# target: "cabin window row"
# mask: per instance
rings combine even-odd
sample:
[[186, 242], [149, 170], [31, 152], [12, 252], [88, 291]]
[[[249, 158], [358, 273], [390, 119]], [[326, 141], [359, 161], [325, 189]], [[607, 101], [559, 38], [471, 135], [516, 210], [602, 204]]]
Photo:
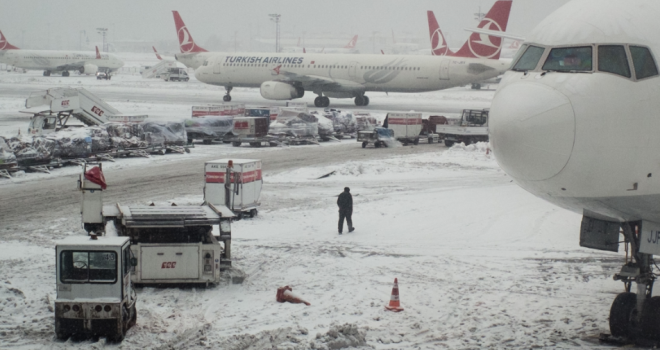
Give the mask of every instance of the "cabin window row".
[[[421, 69], [420, 67], [403, 67], [381, 66], [360, 66], [360, 69], [373, 69], [390, 70], [394, 70], [417, 71]], [[348, 69], [350, 66], [340, 65], [312, 65], [308, 64], [306, 68], [323, 68], [344, 69]], [[223, 63], [223, 66], [230, 66], [253, 67], [267, 67], [269, 64], [253, 64]], [[305, 68], [305, 65], [296, 65], [286, 64], [281, 66], [284, 68]], [[207, 67], [208, 61], [206, 61], [202, 64]]]
[[[659, 75], [658, 68], [652, 53], [648, 47], [633, 45], [600, 45], [578, 46], [546, 48], [541, 46], [525, 44], [518, 53], [511, 69], [515, 71], [527, 71], [540, 70], [550, 72], [579, 73], [601, 72], [614, 74], [631, 79], [639, 80]], [[539, 62], [543, 63], [539, 69]]]

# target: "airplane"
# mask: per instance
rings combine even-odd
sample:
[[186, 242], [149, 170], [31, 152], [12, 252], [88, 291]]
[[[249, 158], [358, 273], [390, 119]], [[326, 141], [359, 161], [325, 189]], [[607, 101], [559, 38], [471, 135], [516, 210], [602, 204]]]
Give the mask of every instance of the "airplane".
[[[502, 49], [502, 39], [501, 37], [473, 32], [466, 43], [456, 52], [452, 51], [449, 47], [434, 15], [433, 11], [427, 11], [427, 16], [432, 55], [437, 56], [463, 57], [476, 58], [486, 58], [495, 60], [499, 60]], [[512, 1], [497, 1], [478, 25], [478, 29], [487, 29], [496, 32], [506, 32], [508, 21], [512, 4]]]
[[650, 340], [657, 344], [660, 340], [660, 296], [651, 296], [657, 267], [653, 255], [660, 255], [660, 158], [660, 139], [656, 136], [660, 127], [660, 77], [658, 65], [660, 57], [660, 24], [657, 20], [660, 2], [653, 0], [572, 0], [541, 21], [524, 42], [509, 71], [504, 76], [494, 97], [490, 111], [490, 144], [500, 167], [524, 189], [545, 200], [582, 215], [579, 240], [582, 247], [615, 252], [619, 251], [622, 234], [627, 249], [625, 263], [613, 279], [624, 282], [625, 292], [618, 294], [611, 305], [609, 317], [610, 336], [603, 339], [624, 338], [640, 344]]
[[[259, 88], [263, 98], [271, 100], [289, 100], [302, 97], [307, 90], [318, 95], [314, 102], [316, 107], [328, 107], [330, 102], [329, 98], [353, 98], [356, 106], [367, 106], [370, 98], [364, 94], [368, 91], [401, 92], [420, 92], [440, 90], [489, 79], [503, 73], [508, 67], [507, 63], [489, 59], [422, 56], [384, 55], [298, 54], [274, 53], [211, 53], [198, 46], [194, 41], [178, 13], [174, 10], [174, 17], [182, 53], [175, 55], [176, 59], [189, 67], [197, 67], [195, 74], [198, 80], [213, 85], [225, 86], [226, 92], [223, 101], [231, 101], [230, 93], [233, 87], [246, 87]], [[475, 43], [470, 45], [481, 55], [488, 56], [493, 51], [499, 50]]]
[[70, 76], [69, 71], [78, 71], [82, 74], [94, 74], [99, 71], [114, 72], [123, 66], [124, 62], [120, 60], [113, 55], [100, 53], [96, 46], [96, 55], [85, 52], [54, 50], [23, 50], [9, 43], [0, 30], [0, 62], [11, 65], [15, 67], [30, 70], [43, 70], [43, 76], [49, 76], [53, 73], [61, 72], [62, 76]]
[[358, 35], [355, 35], [349, 42], [348, 44], [341, 48], [308, 48], [300, 46], [300, 38], [298, 41], [298, 46], [294, 47], [285, 47], [281, 49], [281, 52], [286, 53], [298, 52], [307, 53], [335, 53], [352, 54], [356, 54], [360, 52], [355, 49], [356, 43], [357, 43]]

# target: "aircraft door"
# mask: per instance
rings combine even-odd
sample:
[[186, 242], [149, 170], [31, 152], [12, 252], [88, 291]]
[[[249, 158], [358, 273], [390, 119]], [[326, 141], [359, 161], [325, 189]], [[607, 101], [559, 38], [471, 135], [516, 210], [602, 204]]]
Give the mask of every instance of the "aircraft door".
[[350, 62], [349, 69], [349, 75], [351, 78], [355, 78], [357, 74], [356, 74], [358, 63], [359, 62]]
[[448, 59], [443, 59], [440, 65], [440, 70], [439, 79], [442, 80], [449, 80], [449, 72], [450, 60]]
[[219, 60], [213, 63], [214, 66], [213, 70], [213, 74], [221, 74], [222, 72], [222, 60]]

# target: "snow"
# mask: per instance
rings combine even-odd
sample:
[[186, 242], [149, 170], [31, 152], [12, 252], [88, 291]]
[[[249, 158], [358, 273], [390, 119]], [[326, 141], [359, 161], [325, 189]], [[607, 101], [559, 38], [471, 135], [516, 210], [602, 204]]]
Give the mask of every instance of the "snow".
[[[265, 164], [261, 211], [257, 217], [232, 223], [234, 266], [248, 275], [242, 285], [221, 284], [210, 288], [164, 288], [146, 287], [138, 289], [138, 321], [120, 345], [107, 343], [105, 338], [54, 340], [53, 303], [56, 297], [54, 242], [68, 236], [85, 235], [80, 226], [80, 214], [74, 210], [64, 216], [47, 213], [21, 227], [0, 225], [0, 348], [30, 349], [35, 348], [67, 349], [98, 348], [330, 349], [351, 346], [356, 349], [598, 348], [597, 336], [608, 331], [607, 317], [611, 302], [623, 286], [611, 278], [623, 262], [623, 255], [579, 248], [578, 238], [581, 216], [549, 204], [519, 188], [498, 166], [485, 143], [467, 146], [419, 145], [405, 148], [425, 151], [404, 156], [382, 149], [365, 149], [379, 155], [364, 161], [357, 155], [343, 161], [311, 163], [299, 167], [270, 170]], [[194, 82], [171, 85], [158, 81], [142, 82], [133, 76], [118, 76], [108, 83], [79, 77], [87, 88], [107, 94], [110, 103], [124, 113], [147, 113], [162, 122], [188, 118], [192, 103], [184, 99], [219, 97], [221, 90]], [[381, 116], [388, 110], [426, 109], [448, 115], [462, 108], [487, 108], [494, 92], [463, 88], [425, 94], [373, 95], [369, 112]], [[173, 166], [191, 159], [199, 159], [200, 183], [204, 160], [239, 156], [254, 149], [216, 144], [195, 146], [191, 153], [128, 159], [102, 165], [106, 169], [134, 175], [165, 163]], [[0, 77], [0, 92], [15, 86], [22, 91], [44, 89], [65, 78], [2, 73]], [[27, 118], [15, 116], [23, 96], [0, 97], [0, 136], [27, 126]], [[354, 232], [338, 235], [336, 197], [348, 185], [354, 197]], [[79, 167], [56, 169], [52, 175], [31, 173], [0, 182], [0, 191], [27, 181], [37, 186], [51, 178], [80, 174]], [[312, 306], [275, 302], [276, 288], [288, 285]], [[304, 147], [325, 152], [352, 147], [362, 150], [355, 139]], [[394, 279], [398, 277], [402, 313], [386, 312]], [[191, 193], [154, 204], [200, 204], [203, 193]], [[236, 101], [259, 104], [258, 91], [235, 89]], [[262, 148], [258, 152], [287, 152], [291, 147]], [[66, 199], [75, 202], [73, 175]], [[125, 204], [148, 204], [151, 193], [145, 193], [142, 202]], [[347, 109], [350, 101], [337, 103]]]

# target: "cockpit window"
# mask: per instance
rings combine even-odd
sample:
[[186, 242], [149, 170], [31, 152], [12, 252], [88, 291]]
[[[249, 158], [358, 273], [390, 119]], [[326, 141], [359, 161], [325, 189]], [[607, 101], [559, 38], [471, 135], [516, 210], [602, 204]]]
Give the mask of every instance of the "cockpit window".
[[631, 53], [635, 71], [636, 79], [643, 79], [649, 77], [658, 75], [658, 70], [655, 62], [651, 53], [649, 49], [645, 47], [633, 46], [629, 47]]
[[203, 66], [207, 66], [208, 64], [208, 60], [206, 60], [203, 62]]
[[620, 75], [627, 78], [631, 78], [631, 73], [625, 49], [623, 45], [600, 45], [598, 48], [598, 70], [604, 72]]
[[534, 46], [529, 46], [524, 52], [519, 59], [512, 69], [512, 70], [517, 71], [526, 71], [535, 69], [543, 54], [545, 50], [545, 48]]
[[557, 48], [552, 49], [547, 59], [542, 68], [542, 69], [547, 71], [570, 72], [591, 71], [593, 66], [592, 61], [592, 49], [591, 45], [586, 47], [579, 47]]

